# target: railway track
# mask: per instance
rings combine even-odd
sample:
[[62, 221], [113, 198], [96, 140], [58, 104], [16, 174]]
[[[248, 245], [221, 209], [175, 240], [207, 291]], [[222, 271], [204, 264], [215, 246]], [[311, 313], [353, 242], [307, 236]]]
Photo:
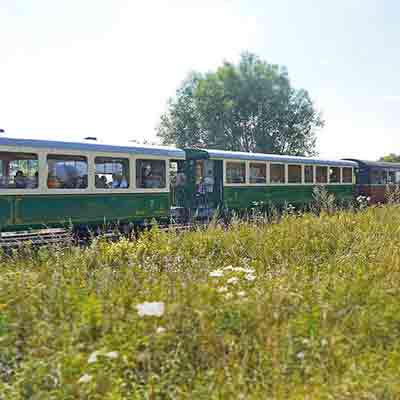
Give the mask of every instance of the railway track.
[[[17, 249], [27, 245], [35, 247], [42, 246], [60, 245], [64, 246], [69, 245], [78, 245], [87, 244], [92, 238], [100, 236], [106, 240], [115, 241], [127, 235], [116, 230], [104, 231], [95, 235], [88, 235], [84, 238], [75, 236], [70, 229], [56, 228], [51, 228], [45, 229], [27, 231], [13, 232], [4, 232], [0, 233], [0, 248], [5, 249]], [[159, 226], [159, 230], [165, 232], [169, 231], [180, 232], [187, 232], [199, 226], [199, 224], [172, 224], [168, 225], [163, 225]], [[135, 234], [137, 235], [130, 235], [131, 237], [140, 235], [140, 231]], [[152, 228], [150, 225], [144, 229]]]

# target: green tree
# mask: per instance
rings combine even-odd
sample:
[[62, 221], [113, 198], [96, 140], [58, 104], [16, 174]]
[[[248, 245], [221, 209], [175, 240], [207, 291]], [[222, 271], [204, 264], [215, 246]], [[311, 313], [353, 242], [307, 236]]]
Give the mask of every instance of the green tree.
[[296, 90], [291, 86], [287, 71], [284, 67], [269, 64], [252, 53], [243, 53], [238, 65], [226, 62], [214, 72], [203, 74], [195, 72], [190, 74], [177, 91], [176, 96], [170, 99], [167, 112], [162, 115], [157, 134], [164, 144], [174, 144], [180, 147], [203, 147], [250, 152], [258, 152], [300, 155], [315, 155], [315, 135], [316, 129], [323, 126], [323, 121], [305, 89]]
[[400, 162], [400, 155], [396, 155], [395, 153], [391, 153], [387, 155], [380, 158], [379, 161], [390, 162]]

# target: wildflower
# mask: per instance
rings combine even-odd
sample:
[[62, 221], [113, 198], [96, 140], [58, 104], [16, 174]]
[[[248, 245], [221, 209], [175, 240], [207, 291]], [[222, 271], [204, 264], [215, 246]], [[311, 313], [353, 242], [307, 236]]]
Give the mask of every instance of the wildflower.
[[240, 291], [236, 294], [240, 297], [242, 297], [246, 296], [246, 292], [244, 291]]
[[166, 332], [166, 329], [164, 327], [160, 326], [159, 326], [156, 331], [157, 334], [161, 334]]
[[303, 360], [305, 358], [305, 354], [304, 352], [300, 352], [297, 354], [297, 358], [301, 360]]
[[117, 351], [113, 351], [106, 353], [103, 355], [111, 359], [115, 359], [118, 358], [119, 354]]
[[227, 293], [225, 296], [226, 299], [228, 300], [233, 298], [233, 294], [231, 293]]
[[324, 346], [326, 346], [328, 343], [327, 339], [323, 338], [321, 341], [321, 345]]
[[245, 275], [245, 279], [248, 281], [254, 281], [256, 278], [256, 276], [250, 273]]
[[224, 287], [219, 287], [217, 290], [218, 293], [225, 293], [229, 290], [227, 288], [223, 286]]
[[233, 270], [234, 269], [232, 265], [229, 265], [225, 267], [224, 270]]
[[229, 284], [235, 284], [240, 280], [236, 277], [232, 277], [228, 279], [227, 282]]
[[96, 352], [91, 353], [89, 357], [87, 362], [90, 364], [96, 362], [97, 360], [98, 355], [102, 354], [101, 353], [100, 351], [94, 351]]
[[250, 268], [236, 267], [235, 267], [231, 269], [235, 272], [252, 273], [254, 272], [254, 270]]
[[217, 270], [219, 269], [215, 270], [209, 273], [209, 276], [212, 277], [222, 277], [223, 275], [223, 271], [221, 270]]
[[165, 306], [163, 302], [145, 302], [141, 304], [138, 304], [136, 307], [138, 311], [139, 316], [143, 317], [144, 316], [155, 316], [160, 317], [164, 314], [165, 308]]
[[84, 374], [78, 381], [78, 383], [88, 383], [92, 380], [92, 376], [87, 374]]

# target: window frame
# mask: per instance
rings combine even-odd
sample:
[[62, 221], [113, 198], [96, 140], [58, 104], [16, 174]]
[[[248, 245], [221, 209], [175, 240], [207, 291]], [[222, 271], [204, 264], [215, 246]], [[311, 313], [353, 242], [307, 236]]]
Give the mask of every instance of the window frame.
[[9, 195], [37, 194], [40, 194], [43, 183], [43, 178], [41, 178], [41, 171], [43, 167], [43, 151], [37, 148], [24, 147], [20, 146], [16, 147], [17, 146], [1, 146], [0, 151], [7, 153], [19, 153], [34, 154], [37, 156], [39, 177], [38, 187], [34, 188], [5, 188], [0, 190], [0, 196]]
[[[328, 183], [334, 185], [338, 185], [342, 183], [342, 167], [336, 166], [331, 166], [333, 165], [329, 166], [328, 167]], [[331, 175], [330, 170], [334, 168], [339, 170], [339, 180], [336, 182], [331, 182]]]
[[[354, 168], [352, 167], [341, 167], [341, 184], [348, 185], [353, 185], [354, 183]], [[346, 169], [350, 169], [351, 171], [351, 182], [344, 182], [344, 175], [343, 170]]]
[[[105, 156], [106, 155], [101, 155], [93, 154], [92, 161], [93, 175], [92, 173], [93, 183], [93, 190], [97, 192], [109, 193], [116, 192], [126, 193], [137, 188], [132, 186], [132, 183], [136, 183], [136, 179], [133, 179], [133, 182], [132, 181], [132, 159], [136, 166], [135, 158], [128, 155], [123, 157], [122, 155], [118, 156], [114, 154]], [[129, 176], [128, 183], [128, 188], [97, 188], [95, 183], [96, 169], [96, 158], [122, 159], [128, 160], [128, 172]], [[135, 165], [134, 168], [135, 170]]]
[[[92, 174], [91, 175], [91, 170], [93, 170], [93, 161], [90, 156], [87, 152], [66, 151], [64, 152], [55, 150], [45, 152], [45, 173], [42, 179], [45, 188], [45, 192], [50, 194], [57, 193], [66, 193], [71, 192], [72, 194], [77, 193], [87, 193], [91, 191], [90, 179]], [[78, 157], [86, 157], [88, 181], [86, 188], [48, 188], [48, 175], [49, 171], [48, 166], [48, 157], [52, 155]]]
[[[286, 171], [285, 173], [286, 177], [286, 181], [285, 183], [289, 185], [303, 185], [304, 183], [304, 168], [303, 164], [299, 164], [289, 163], [291, 164], [286, 164]], [[300, 167], [300, 182], [289, 182], [289, 167], [291, 166]]]
[[[247, 161], [246, 170], [246, 182], [248, 182], [248, 185], [255, 186], [265, 186], [269, 184], [269, 162], [253, 160], [251, 161]], [[250, 170], [251, 172], [250, 164], [256, 164], [265, 165], [266, 176], [265, 177], [265, 182], [261, 183], [252, 183], [251, 181]]]
[[[244, 160], [230, 159], [224, 159], [223, 166], [223, 178], [224, 186], [242, 186], [249, 185], [249, 166], [248, 161]], [[229, 163], [233, 163], [244, 164], [245, 166], [245, 181], [242, 183], [228, 183], [227, 180], [227, 164]], [[251, 184], [254, 185], [258, 185], [256, 184]]]
[[[268, 178], [269, 185], [273, 186], [275, 185], [279, 186], [286, 185], [288, 181], [288, 164], [284, 162], [275, 162], [276, 161], [268, 163], [270, 164], [269, 165], [268, 173], [269, 171]], [[284, 178], [283, 182], [272, 182], [271, 177], [271, 173], [273, 164], [274, 165], [283, 165], [284, 177]]]
[[[170, 158], [148, 155], [136, 155], [133, 157], [131, 157], [131, 169], [133, 166], [133, 172], [130, 178], [132, 185], [130, 189], [136, 193], [150, 193], [152, 192], [157, 193], [170, 192], [170, 185], [169, 166]], [[136, 164], [138, 160], [147, 160], [164, 161], [165, 169], [165, 188], [141, 188], [137, 187], [136, 180]], [[126, 193], [126, 189], [113, 189], [115, 190], [122, 191], [122, 193]], [[104, 189], [108, 192], [110, 192], [113, 190]], [[99, 190], [104, 190], [103, 188]]]
[[[314, 170], [314, 179], [315, 185], [328, 185], [329, 183], [329, 170], [330, 166], [321, 164], [316, 164]], [[317, 170], [319, 167], [326, 168], [327, 173], [326, 176], [326, 182], [318, 182], [317, 177]]]

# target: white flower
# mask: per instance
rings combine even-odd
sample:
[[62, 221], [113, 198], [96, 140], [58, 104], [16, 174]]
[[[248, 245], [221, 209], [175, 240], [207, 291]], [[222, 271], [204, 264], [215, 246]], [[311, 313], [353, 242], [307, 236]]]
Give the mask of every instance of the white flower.
[[224, 287], [219, 287], [217, 290], [218, 293], [225, 293], [229, 290], [227, 288], [223, 286]]
[[235, 284], [240, 280], [236, 277], [232, 277], [228, 279], [227, 282], [229, 284]]
[[163, 302], [145, 302], [141, 304], [138, 304], [136, 307], [138, 311], [139, 316], [155, 316], [160, 317], [164, 314], [165, 308], [165, 306]]
[[227, 293], [225, 296], [226, 299], [228, 300], [233, 298], [233, 294], [231, 293]]
[[103, 355], [111, 359], [115, 359], [118, 358], [119, 354], [117, 351], [113, 351], [106, 353]]
[[223, 275], [223, 271], [221, 270], [217, 270], [219, 269], [215, 270], [209, 273], [209, 276], [212, 277], [222, 277]]
[[246, 292], [244, 291], [240, 291], [236, 294], [240, 297], [242, 297], [246, 296]]
[[323, 338], [321, 341], [321, 345], [324, 346], [328, 345], [328, 343], [327, 339]]
[[91, 353], [89, 357], [87, 362], [90, 364], [91, 363], [93, 363], [97, 361], [97, 357], [102, 353], [99, 351], [93, 351], [95, 352]]
[[166, 332], [166, 329], [164, 327], [160, 326], [159, 326], [156, 331], [157, 334], [161, 334]]
[[226, 267], [225, 266], [224, 270], [233, 270], [234, 269], [232, 265], [230, 265]]
[[245, 279], [248, 281], [254, 281], [256, 278], [256, 276], [250, 273], [245, 275]]
[[304, 352], [300, 352], [297, 354], [297, 358], [303, 360], [305, 357], [305, 353]]
[[92, 380], [92, 376], [87, 374], [84, 374], [78, 381], [78, 383], [88, 383]]

